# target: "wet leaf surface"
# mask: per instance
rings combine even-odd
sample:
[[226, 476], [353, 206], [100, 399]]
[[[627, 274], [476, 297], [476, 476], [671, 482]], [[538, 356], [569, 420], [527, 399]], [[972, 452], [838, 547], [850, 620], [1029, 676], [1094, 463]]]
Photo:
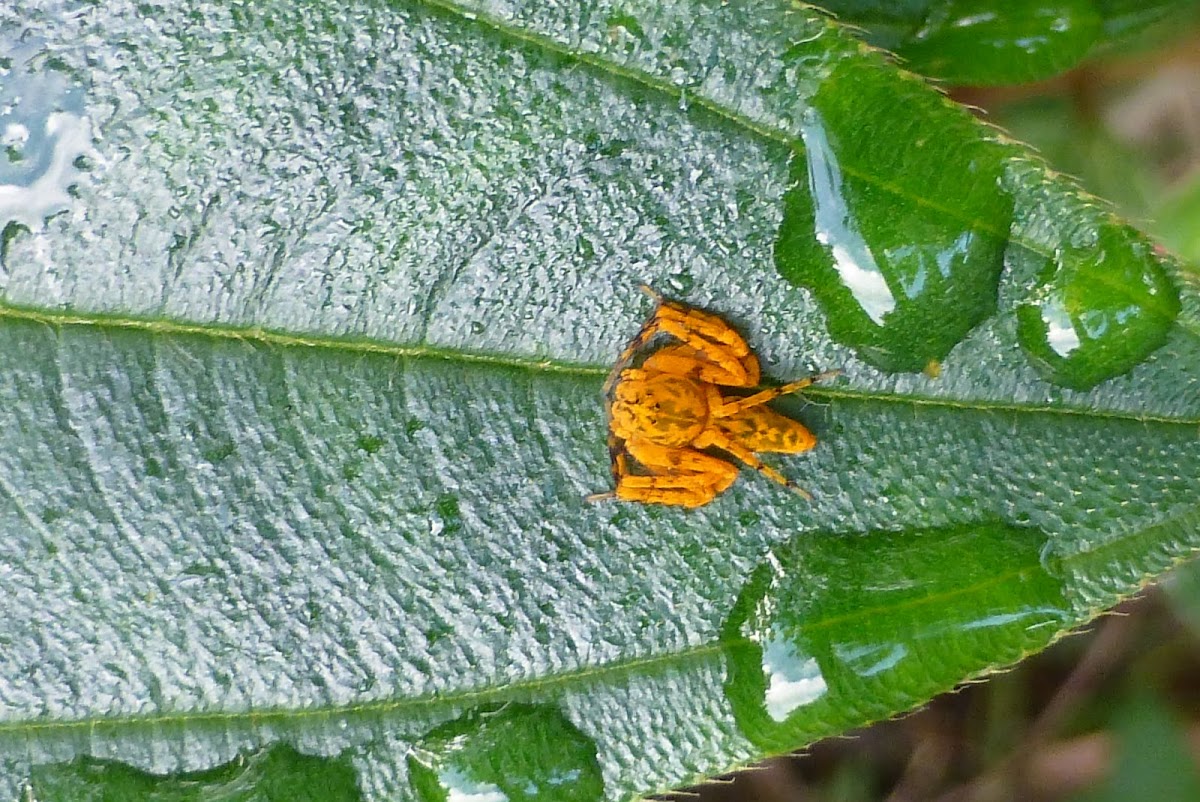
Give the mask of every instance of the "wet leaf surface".
[[[363, 799], [441, 799], [450, 790], [518, 799], [629, 798], [685, 783], [907, 708], [1048, 643], [1195, 549], [1200, 441], [1200, 309], [1194, 277], [1149, 252], [1143, 237], [1032, 157], [817, 16], [785, 4], [521, 5], [388, 4], [363, 1], [336, 6], [276, 4], [211, 8], [111, 4], [69, 12], [51, 2], [3, 19], [8, 131], [28, 163], [0, 162], [4, 211], [0, 498], [0, 799], [97, 761], [143, 777], [215, 771], [280, 747], [352, 766]], [[753, 474], [698, 512], [582, 501], [609, 483], [600, 388], [608, 364], [648, 311], [638, 282], [726, 316], [745, 332], [774, 381], [841, 366], [845, 378], [781, 406], [818, 434], [814, 452], [775, 463], [815, 495], [811, 505]], [[521, 734], [557, 732], [558, 751]]]

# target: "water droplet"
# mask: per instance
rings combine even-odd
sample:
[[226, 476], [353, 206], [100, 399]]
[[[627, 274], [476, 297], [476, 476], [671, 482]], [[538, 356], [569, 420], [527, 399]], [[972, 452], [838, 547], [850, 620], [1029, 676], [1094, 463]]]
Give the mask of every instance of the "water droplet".
[[[1039, 530], [996, 523], [983, 523], [952, 528], [901, 532], [880, 531], [846, 537], [805, 535], [775, 549], [751, 575], [722, 631], [727, 663], [725, 691], [740, 729], [753, 743], [768, 751], [788, 751], [816, 739], [906, 708], [1001, 660], [1014, 658], [1045, 643], [1073, 622], [1060, 579], [1049, 572], [1042, 561], [1047, 537]], [[861, 700], [874, 700], [868, 709]]]
[[1149, 245], [1126, 227], [1109, 226], [1102, 230], [1095, 247], [1062, 249], [1046, 262], [1040, 285], [1032, 292], [1028, 301], [1017, 309], [1018, 338], [1032, 364], [1046, 380], [1076, 390], [1086, 390], [1103, 381], [1126, 372], [1163, 344], [1180, 310], [1179, 293]]
[[480, 802], [598, 802], [604, 798], [604, 785], [593, 742], [568, 721], [555, 706], [511, 703], [503, 706], [483, 706], [429, 732], [408, 756], [409, 776], [413, 791], [422, 802], [444, 802], [448, 799]]
[[0, 38], [0, 51], [10, 54], [11, 65], [0, 86], [0, 142], [4, 155], [0, 160], [0, 230], [16, 223], [31, 231], [39, 231], [48, 217], [69, 207], [72, 202], [71, 189], [98, 156], [93, 149], [90, 122], [82, 113], [82, 92], [49, 60], [41, 57], [41, 43], [33, 39], [13, 43]]
[[237, 452], [237, 447], [235, 443], [231, 441], [225, 440], [226, 441], [214, 442], [201, 450], [201, 456], [207, 461], [213, 464], [218, 464], [233, 455]]
[[437, 621], [423, 632], [428, 647], [432, 647], [437, 643], [453, 633], [453, 628], [447, 623], [442, 621]]
[[227, 798], [230, 789], [269, 789], [272, 799], [313, 799], [313, 788], [320, 789], [322, 799], [331, 802], [358, 802], [361, 798], [355, 769], [347, 757], [326, 758], [301, 754], [290, 746], [278, 744], [257, 752], [239, 756], [224, 765], [203, 771], [168, 774], [150, 773], [117, 761], [82, 756], [70, 762], [36, 766], [31, 773], [28, 785], [33, 797], [41, 800]]
[[[785, 195], [784, 215], [775, 249], [776, 266], [785, 279], [811, 288], [827, 314], [831, 336], [856, 350], [862, 359], [884, 370], [920, 372], [932, 361], [941, 361], [968, 332], [994, 312], [1013, 205], [999, 183], [1007, 152], [992, 143], [980, 141], [969, 119], [950, 118], [941, 102], [896, 80], [883, 82], [878, 74], [857, 76], [858, 68], [842, 68], [823, 86], [803, 122], [805, 157], [792, 157], [793, 188]], [[954, 129], [962, 126], [961, 136], [946, 137], [957, 144], [940, 149], [920, 137], [920, 127], [896, 124], [884, 136], [861, 125], [859, 110], [867, 106], [899, 122], [927, 112]]]
[[639, 38], [646, 36], [636, 17], [630, 14], [614, 13], [609, 15], [606, 21], [608, 26], [610, 37], [617, 37], [628, 36]]

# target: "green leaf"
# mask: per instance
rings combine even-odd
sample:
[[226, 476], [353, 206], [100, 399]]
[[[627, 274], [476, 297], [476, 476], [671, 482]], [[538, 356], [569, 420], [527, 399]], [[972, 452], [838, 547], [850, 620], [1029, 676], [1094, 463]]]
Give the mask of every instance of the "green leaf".
[[284, 746], [276, 746], [239, 761], [204, 772], [184, 773], [174, 777], [158, 777], [115, 763], [80, 757], [69, 763], [35, 767], [30, 784], [36, 791], [36, 798], [45, 802], [153, 802], [178, 800], [212, 802], [352, 802], [360, 799], [355, 774], [348, 761], [310, 757]]
[[1174, 15], [1179, 17], [1193, 5], [1185, 0], [1008, 0], [909, 0], [900, 3], [875, 0], [824, 0], [820, 5], [844, 22], [862, 26], [870, 43], [900, 54], [909, 70], [960, 85], [988, 85], [1024, 83], [1047, 78], [1072, 68], [1102, 45], [1125, 40]]
[[407, 758], [413, 789], [420, 798], [433, 800], [491, 798], [518, 801], [548, 799], [585, 802], [603, 798], [604, 785], [591, 740], [582, 734], [554, 707], [510, 704], [492, 709], [477, 708], [456, 721], [434, 729]]
[[1071, 604], [1064, 592], [1062, 565], [1044, 556], [1049, 540], [1043, 531], [991, 522], [962, 527], [871, 533], [872, 573], [864, 575], [861, 543], [848, 538], [796, 538], [780, 549], [752, 575], [727, 625], [728, 663], [725, 690], [740, 728], [756, 745], [774, 754], [818, 738], [833, 725], [844, 728], [894, 712], [882, 702], [902, 688], [915, 703], [943, 689], [927, 664], [971, 674], [983, 653], [1009, 662], [1046, 645], [1072, 616]]
[[[19, 158], [0, 163], [3, 256], [0, 372], [0, 799], [46, 796], [51, 783], [79, 777], [102, 799], [109, 776], [128, 775], [163, 799], [184, 798], [196, 772], [227, 772], [288, 747], [326, 766], [351, 766], [362, 799], [448, 799], [452, 792], [523, 799], [631, 798], [688, 783], [919, 704], [933, 694], [1012, 662], [1069, 631], [1197, 548], [1200, 448], [1200, 303], [1195, 276], [1160, 258], [1101, 204], [817, 14], [788, 4], [398, 4], [353, 0], [343, 3], [174, 4], [0, 9], [1, 127]], [[695, 511], [583, 500], [609, 483], [601, 387], [608, 365], [648, 312], [638, 282], [724, 315], [744, 330], [775, 381], [840, 366], [843, 379], [780, 405], [819, 436], [812, 453], [774, 462], [815, 495], [811, 504], [750, 472], [715, 502]]]
[[1168, 137], [1154, 146], [1140, 147], [1119, 141], [1102, 121], [1119, 118], [1112, 109], [1095, 119], [1080, 118], [1078, 110], [1069, 97], [1050, 96], [1037, 98], [999, 107], [988, 116], [1017, 137], [1035, 147], [1055, 169], [1076, 177], [1086, 189], [1113, 202], [1121, 213], [1129, 219], [1144, 220], [1148, 231], [1178, 257], [1194, 266], [1200, 263], [1200, 231], [1194, 223], [1200, 216], [1200, 177], [1176, 176], [1171, 167], [1171, 147], [1178, 147]]

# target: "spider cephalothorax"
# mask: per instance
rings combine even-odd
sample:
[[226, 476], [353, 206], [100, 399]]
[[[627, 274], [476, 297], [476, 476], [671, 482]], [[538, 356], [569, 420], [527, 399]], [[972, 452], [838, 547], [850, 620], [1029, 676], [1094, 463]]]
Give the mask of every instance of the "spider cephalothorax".
[[[764, 406], [768, 401], [839, 373], [832, 371], [746, 396], [722, 394], [722, 388], [754, 388], [760, 380], [759, 362], [741, 336], [718, 316], [666, 300], [648, 288], [642, 288], [658, 302], [653, 315], [620, 356], [604, 387], [608, 400], [609, 442], [615, 490], [588, 497], [591, 501], [610, 498], [691, 507], [706, 504], [734, 483], [739, 472], [735, 463], [706, 451], [713, 448], [732, 456], [774, 480], [807, 497], [807, 493], [760, 460], [755, 452], [798, 453], [811, 449], [817, 441], [803, 425]], [[636, 368], [626, 365], [660, 333], [677, 340], [654, 351]], [[629, 457], [642, 467], [642, 473], [632, 472]]]

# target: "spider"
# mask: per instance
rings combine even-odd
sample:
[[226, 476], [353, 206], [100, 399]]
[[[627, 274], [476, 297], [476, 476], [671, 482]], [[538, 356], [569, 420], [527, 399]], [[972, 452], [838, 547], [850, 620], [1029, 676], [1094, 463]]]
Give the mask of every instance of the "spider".
[[[803, 425], [766, 407], [765, 403], [841, 373], [837, 369], [745, 396], [722, 394], [724, 388], [754, 388], [760, 381], [760, 364], [741, 335], [720, 317], [668, 300], [647, 286], [641, 288], [657, 303], [654, 313], [618, 358], [603, 387], [608, 406], [608, 440], [615, 490], [588, 496], [589, 501], [612, 499], [695, 508], [708, 503], [734, 483], [740, 471], [731, 460], [704, 451], [713, 447], [737, 459], [810, 500], [812, 496], [758, 458], [756, 452], [800, 453], [813, 448], [817, 440]], [[655, 350], [638, 368], [626, 367], [637, 352], [662, 333], [677, 341]], [[631, 472], [629, 457], [641, 465], [644, 473]]]

